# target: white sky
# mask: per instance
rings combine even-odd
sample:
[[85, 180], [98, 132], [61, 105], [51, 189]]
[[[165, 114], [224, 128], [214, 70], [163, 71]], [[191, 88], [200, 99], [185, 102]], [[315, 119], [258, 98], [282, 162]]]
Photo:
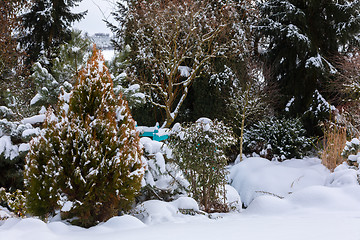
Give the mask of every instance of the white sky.
[[80, 22], [75, 22], [73, 27], [89, 33], [91, 36], [95, 33], [111, 33], [111, 31], [107, 28], [105, 23], [103, 21], [104, 18], [112, 19], [110, 15], [111, 11], [116, 8], [114, 4], [115, 0], [83, 0], [78, 7], [72, 9], [72, 12], [76, 13], [88, 10], [88, 12], [84, 19]]

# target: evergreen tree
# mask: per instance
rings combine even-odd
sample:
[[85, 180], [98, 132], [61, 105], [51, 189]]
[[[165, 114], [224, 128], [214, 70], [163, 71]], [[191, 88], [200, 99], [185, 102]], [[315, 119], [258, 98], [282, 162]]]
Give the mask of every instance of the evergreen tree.
[[79, 71], [86, 63], [86, 61], [91, 54], [91, 43], [89, 39], [82, 37], [80, 31], [72, 31], [71, 40], [67, 43], [60, 45], [58, 55], [50, 61], [52, 66], [49, 70], [41, 62], [37, 62], [33, 65], [32, 70], [33, 72], [30, 77], [34, 83], [37, 91], [37, 93], [30, 102], [30, 106], [43, 106], [47, 107], [50, 105], [54, 107], [57, 102], [62, 89], [68, 92], [72, 90], [74, 84]]
[[23, 20], [23, 23], [27, 33], [20, 38], [20, 41], [26, 50], [29, 56], [28, 59], [28, 64], [37, 61], [42, 54], [45, 54], [46, 58], [51, 58], [53, 53], [57, 52], [59, 46], [63, 43], [71, 40], [71, 32], [70, 28], [73, 22], [81, 20], [87, 12], [77, 13], [72, 13], [71, 8], [76, 6], [82, 0], [34, 0], [31, 9], [22, 16]]
[[332, 58], [342, 52], [347, 51], [348, 47], [353, 43], [360, 31], [360, 1], [355, 0], [271, 0], [269, 1], [261, 1], [259, 4], [262, 18], [257, 27], [259, 34], [263, 37], [266, 44], [264, 56], [267, 64], [271, 67], [272, 73], [268, 80], [277, 83], [284, 96], [281, 99], [280, 111], [284, 109], [289, 100], [293, 98], [293, 110], [292, 115], [301, 116], [308, 108], [317, 89], [329, 102], [334, 93], [328, 91], [329, 82], [330, 82], [337, 70], [332, 63]]
[[310, 138], [305, 136], [306, 132], [302, 125], [301, 121], [298, 119], [284, 119], [270, 118], [258, 122], [248, 129], [245, 130], [244, 137], [244, 149], [250, 154], [255, 152], [261, 156], [270, 160], [277, 160], [281, 161], [286, 159], [297, 158], [302, 158], [311, 152], [313, 145], [313, 140]]
[[[44, 129], [39, 137], [31, 142], [31, 148], [27, 159], [26, 184], [29, 194], [29, 209], [33, 214], [45, 217], [49, 214], [53, 214], [55, 209], [60, 209], [63, 219], [72, 219], [71, 222], [85, 227], [89, 227], [118, 214], [118, 212], [129, 208], [141, 186], [141, 181], [144, 169], [141, 159], [141, 151], [138, 133], [135, 128], [135, 122], [132, 118], [126, 101], [120, 97], [118, 101], [113, 92], [113, 84], [100, 52], [94, 49], [93, 55], [84, 69], [80, 72], [77, 85], [71, 94], [64, 94], [61, 98], [59, 117], [57, 117], [49, 111]], [[38, 194], [41, 190], [44, 194]]]

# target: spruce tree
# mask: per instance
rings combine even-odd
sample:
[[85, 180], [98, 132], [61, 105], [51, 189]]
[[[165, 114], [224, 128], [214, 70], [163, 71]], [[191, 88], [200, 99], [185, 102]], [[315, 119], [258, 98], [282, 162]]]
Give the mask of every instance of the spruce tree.
[[[104, 63], [104, 59], [98, 50], [94, 49], [93, 55], [84, 69], [80, 71], [77, 84], [71, 94], [62, 94], [58, 117], [48, 112], [45, 127], [39, 138], [32, 141], [30, 153], [27, 157], [26, 183], [29, 199], [29, 208], [32, 213], [43, 217], [53, 213], [55, 209], [61, 209], [62, 219], [74, 219], [72, 223], [86, 227], [90, 227], [101, 221], [105, 221], [130, 207], [141, 186], [141, 181], [144, 169], [141, 159], [141, 151], [138, 133], [135, 128], [135, 122], [132, 118], [126, 101], [122, 99], [120, 94], [120, 101], [115, 97], [111, 77]], [[41, 203], [47, 200], [47, 209], [41, 209]], [[42, 188], [46, 188], [43, 195], [37, 195]]]
[[71, 39], [71, 26], [73, 22], [81, 20], [87, 12], [77, 13], [72, 13], [71, 8], [75, 7], [81, 0], [34, 0], [31, 9], [22, 16], [23, 20], [23, 23], [27, 33], [20, 38], [20, 41], [26, 50], [29, 56], [28, 59], [28, 63], [37, 61], [42, 54], [45, 54], [45, 57], [50, 58], [53, 53], [56, 52], [58, 47], [63, 43]]
[[284, 109], [286, 104], [294, 97], [292, 109], [293, 109], [292, 115], [301, 116], [308, 108], [317, 89], [328, 102], [336, 92], [330, 92], [328, 86], [337, 70], [332, 63], [333, 57], [345, 51], [353, 43], [360, 31], [360, 16], [359, 7], [360, 1], [356, 0], [347, 1], [343, 0], [272, 0], [268, 1], [261, 1], [259, 5], [262, 18], [257, 27], [259, 34], [265, 41], [265, 51], [264, 55], [266, 63], [270, 66], [272, 73], [268, 80], [277, 84], [284, 96], [281, 99], [280, 109]]

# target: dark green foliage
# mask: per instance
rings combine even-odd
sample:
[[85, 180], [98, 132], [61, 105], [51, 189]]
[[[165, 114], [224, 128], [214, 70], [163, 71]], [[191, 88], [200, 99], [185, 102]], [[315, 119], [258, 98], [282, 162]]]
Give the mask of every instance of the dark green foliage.
[[331, 114], [335, 109], [335, 107], [330, 105], [317, 90], [313, 93], [312, 97], [308, 110], [306, 110], [301, 118], [305, 129], [307, 129], [307, 134], [311, 136], [321, 136], [323, 132], [323, 130], [319, 124], [319, 122], [325, 122], [329, 120], [330, 120]]
[[53, 54], [57, 52], [59, 46], [63, 43], [71, 40], [71, 26], [73, 22], [81, 20], [87, 12], [79, 13], [73, 13], [69, 10], [77, 5], [82, 0], [34, 0], [30, 10], [22, 16], [24, 27], [28, 32], [19, 39], [28, 54], [28, 63], [36, 62], [43, 53], [47, 58], [51, 58]]
[[213, 122], [208, 119], [200, 119], [195, 123], [180, 129], [176, 134], [172, 136], [169, 142], [169, 146], [173, 149], [173, 155], [176, 162], [184, 173], [186, 178], [190, 182], [189, 191], [194, 199], [197, 200], [204, 210], [208, 212], [213, 211], [222, 211], [227, 210], [225, 204], [219, 201], [220, 196], [224, 193], [224, 187], [226, 183], [226, 177], [227, 173], [226, 168], [228, 160], [224, 152], [227, 148], [235, 143], [235, 139], [231, 130], [221, 122], [215, 121]]
[[55, 210], [59, 208], [58, 202], [60, 198], [60, 194], [58, 194], [57, 186], [58, 175], [55, 164], [59, 159], [58, 153], [60, 152], [60, 141], [59, 132], [56, 128], [56, 122], [50, 120], [53, 113], [50, 109], [47, 114], [47, 118], [44, 124], [44, 129], [50, 129], [53, 131], [47, 131], [31, 141], [31, 148], [26, 158], [25, 175], [25, 186], [28, 193], [26, 197], [29, 213], [36, 215], [43, 219], [45, 219], [55, 213]]
[[182, 122], [191, 122], [195, 121], [201, 117], [206, 117], [212, 119], [221, 119], [222, 121], [229, 122], [234, 118], [234, 114], [229, 104], [228, 104], [231, 97], [231, 93], [232, 91], [231, 87], [234, 83], [233, 79], [228, 78], [224, 73], [225, 72], [220, 70], [216, 73], [210, 74], [203, 74], [199, 76], [189, 90], [189, 94], [187, 98], [184, 103], [184, 105], [181, 109], [177, 121]]
[[118, 101], [114, 95], [112, 81], [99, 51], [95, 50], [86, 67], [80, 72], [77, 85], [70, 95], [64, 94], [61, 98], [60, 108], [58, 118], [49, 110], [42, 135], [32, 141], [30, 153], [27, 157], [26, 184], [28, 191], [28, 203], [30, 212], [43, 218], [54, 213], [57, 209], [61, 210], [62, 219], [68, 219], [71, 223], [85, 227], [89, 227], [106, 220], [116, 215], [121, 211], [128, 210], [135, 198], [136, 193], [140, 190], [143, 171], [138, 133], [135, 129], [135, 123], [130, 114], [126, 101], [120, 97]]
[[[317, 89], [328, 101], [340, 90], [329, 91], [329, 84], [333, 79], [337, 70], [334, 66], [332, 59], [340, 53], [344, 53], [354, 42], [360, 31], [360, 17], [359, 6], [360, 2], [358, 0], [350, 1], [343, 0], [339, 1], [333, 0], [271, 0], [269, 1], [261, 1], [259, 4], [262, 18], [257, 27], [258, 32], [266, 44], [265, 51], [263, 56], [265, 61], [272, 71], [267, 80], [278, 85], [283, 96], [279, 98], [280, 104], [278, 110], [282, 111], [291, 98], [295, 97], [291, 114], [294, 117], [300, 117], [304, 112], [308, 110], [311, 103], [313, 94]], [[322, 119], [318, 119], [310, 128], [306, 126], [309, 131]]]
[[293, 158], [301, 158], [309, 152], [312, 148], [312, 139], [305, 136], [306, 132], [299, 119], [281, 119], [271, 118], [271, 119], [260, 121], [250, 128], [246, 130], [244, 137], [244, 147], [246, 151], [250, 153], [255, 152], [261, 156], [270, 159], [274, 159], [281, 160]]
[[24, 156], [20, 157], [21, 156], [18, 156], [12, 159], [8, 157], [1, 153], [0, 158], [0, 186], [9, 189], [13, 190], [16, 189], [22, 189], [23, 187], [23, 172], [24, 160]]

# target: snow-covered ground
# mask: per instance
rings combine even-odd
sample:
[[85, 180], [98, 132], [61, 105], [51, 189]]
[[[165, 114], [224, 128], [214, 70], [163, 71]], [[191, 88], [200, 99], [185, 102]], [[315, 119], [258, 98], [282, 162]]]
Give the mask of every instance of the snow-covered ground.
[[[298, 160], [294, 159], [282, 162], [273, 162], [260, 158], [248, 158], [230, 168], [229, 180], [234, 188], [239, 192], [242, 199], [247, 208], [241, 211], [235, 211], [230, 213], [206, 215], [198, 214], [194, 216], [181, 214], [179, 209], [192, 209], [196, 211], [198, 207], [192, 198], [184, 197], [172, 202], [163, 202], [154, 200], [143, 203], [134, 210], [132, 216], [128, 215], [116, 217], [89, 229], [85, 229], [68, 225], [56, 219], [47, 224], [34, 218], [20, 219], [13, 218], [0, 222], [0, 239], [22, 239], [27, 240], [34, 239], [38, 240], [61, 239], [84, 239], [88, 240], [95, 239], [154, 239], [159, 240], [164, 239], [205, 239], [210, 240], [227, 239], [274, 239], [278, 240], [299, 239], [333, 239], [360, 240], [360, 187], [357, 181], [357, 171], [349, 168], [345, 165], [340, 165], [332, 174], [321, 164], [319, 159], [311, 158]], [[5, 215], [4, 210], [0, 210], [0, 216]]]
[[229, 215], [223, 218], [215, 220], [210, 220], [198, 217], [194, 217], [190, 220], [182, 222], [171, 222], [149, 226], [145, 225], [135, 218], [130, 216], [117, 217], [102, 225], [85, 230], [58, 222], [47, 224], [35, 219], [27, 219], [19, 221], [14, 219], [8, 220], [0, 229], [0, 235], [1, 239], [6, 239], [45, 240], [60, 239], [64, 240], [73, 239], [79, 240], [84, 239], [88, 240], [95, 239], [118, 239], [147, 240], [151, 239], [162, 240], [174, 239], [176, 240], [205, 239], [209, 240], [230, 239], [262, 240], [266, 239], [287, 240], [303, 240], [312, 239], [317, 240], [324, 239], [329, 240], [334, 239], [358, 240], [360, 237], [360, 232], [359, 228], [360, 220], [356, 214], [349, 215], [345, 214], [324, 214], [310, 213], [305, 215], [275, 216], [253, 216], [245, 214]]

